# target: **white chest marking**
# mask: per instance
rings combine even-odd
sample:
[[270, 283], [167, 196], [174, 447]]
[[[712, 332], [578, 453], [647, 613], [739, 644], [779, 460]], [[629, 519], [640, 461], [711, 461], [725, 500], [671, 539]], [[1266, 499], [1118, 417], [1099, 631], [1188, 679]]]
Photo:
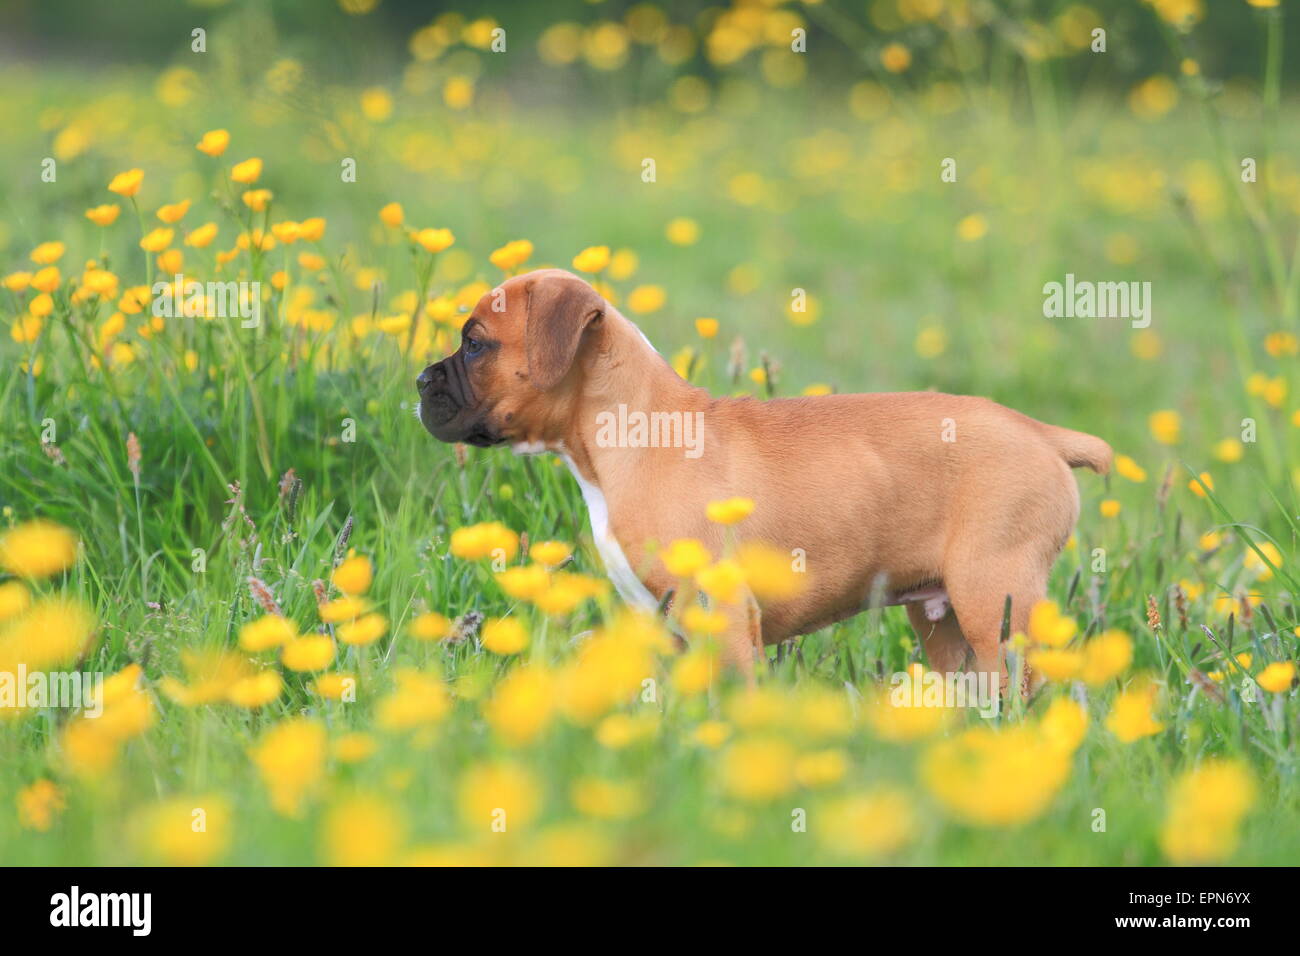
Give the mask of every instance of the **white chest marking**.
[[538, 441], [530, 442], [522, 441], [512, 444], [512, 452], [517, 456], [541, 454], [549, 450], [543, 441]]
[[622, 599], [631, 606], [654, 612], [659, 604], [633, 571], [621, 547], [609, 528], [609, 517], [607, 503], [600, 489], [585, 480], [568, 456], [562, 455], [579, 486], [588, 509], [595, 544], [605, 566], [606, 572]]

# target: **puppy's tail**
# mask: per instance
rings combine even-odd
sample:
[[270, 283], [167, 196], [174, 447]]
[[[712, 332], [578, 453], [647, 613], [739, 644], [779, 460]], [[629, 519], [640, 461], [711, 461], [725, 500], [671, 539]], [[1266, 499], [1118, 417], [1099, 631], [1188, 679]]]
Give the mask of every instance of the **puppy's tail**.
[[1071, 468], [1086, 467], [1099, 474], [1106, 474], [1110, 468], [1113, 456], [1112, 450], [1108, 443], [1096, 436], [1055, 426], [1040, 423], [1048, 442], [1054, 447]]

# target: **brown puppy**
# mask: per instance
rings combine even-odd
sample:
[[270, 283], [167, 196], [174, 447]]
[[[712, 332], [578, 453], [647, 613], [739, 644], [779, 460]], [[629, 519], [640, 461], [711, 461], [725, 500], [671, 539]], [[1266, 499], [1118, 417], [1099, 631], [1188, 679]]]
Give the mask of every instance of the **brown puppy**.
[[580, 278], [550, 268], [510, 279], [481, 299], [463, 328], [461, 348], [419, 375], [419, 420], [439, 440], [484, 446], [509, 443], [518, 452], [554, 451], [564, 457], [586, 498], [595, 542], [613, 582], [626, 601], [650, 609], [677, 584], [652, 551], [678, 538], [698, 538], [717, 556], [724, 550], [725, 530], [704, 517], [708, 502], [740, 495], [757, 503], [737, 534], [806, 557], [809, 584], [798, 597], [760, 607], [749, 593], [738, 603], [717, 605], [729, 618], [723, 651], [748, 675], [762, 646], [811, 631], [857, 613], [870, 603], [903, 603], [935, 671], [959, 672], [973, 651], [975, 669], [1006, 678], [999, 641], [1009, 595], [1012, 632], [1025, 630], [1030, 607], [1045, 596], [1049, 569], [1076, 524], [1080, 499], [1070, 468], [1084, 466], [1103, 474], [1112, 460], [1109, 445], [1096, 437], [1042, 423], [985, 399], [932, 393], [861, 394], [775, 400], [718, 399], [682, 380], [634, 326]]

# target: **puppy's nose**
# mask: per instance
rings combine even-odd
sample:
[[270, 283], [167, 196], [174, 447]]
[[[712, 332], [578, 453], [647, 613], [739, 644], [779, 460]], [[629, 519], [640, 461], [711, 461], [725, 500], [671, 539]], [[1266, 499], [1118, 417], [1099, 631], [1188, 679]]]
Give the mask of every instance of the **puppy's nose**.
[[445, 379], [445, 373], [440, 364], [435, 364], [427, 367], [417, 378], [417, 390], [422, 393], [439, 379]]

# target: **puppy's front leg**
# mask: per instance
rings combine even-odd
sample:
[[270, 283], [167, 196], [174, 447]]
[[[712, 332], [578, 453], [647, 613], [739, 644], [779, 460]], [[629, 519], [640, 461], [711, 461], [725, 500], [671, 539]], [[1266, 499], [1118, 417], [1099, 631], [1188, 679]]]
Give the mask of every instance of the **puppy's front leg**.
[[727, 627], [721, 638], [721, 652], [724, 663], [736, 667], [750, 685], [755, 684], [755, 665], [762, 657], [763, 644], [761, 629], [761, 611], [751, 591], [746, 587], [741, 587], [737, 600], [731, 603], [715, 602], [718, 610], [727, 617]]

